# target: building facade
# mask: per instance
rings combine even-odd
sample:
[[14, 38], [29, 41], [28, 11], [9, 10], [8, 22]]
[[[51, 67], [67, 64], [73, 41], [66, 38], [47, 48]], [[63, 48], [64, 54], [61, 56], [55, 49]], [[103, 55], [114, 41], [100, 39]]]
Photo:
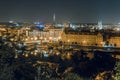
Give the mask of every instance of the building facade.
[[63, 32], [61, 35], [61, 39], [63, 43], [64, 42], [67, 43], [72, 44], [76, 43], [82, 46], [103, 46], [104, 45], [103, 38], [102, 34], [100, 33], [96, 33], [86, 32], [82, 32], [75, 34], [77, 33], [67, 33]]
[[120, 47], [120, 36], [114, 35], [115, 36], [111, 36], [109, 40], [109, 44], [112, 46], [116, 47]]
[[35, 29], [37, 30], [26, 31], [26, 36], [27, 36], [29, 40], [41, 40], [45, 42], [52, 42], [59, 41], [61, 38], [62, 29], [52, 28], [46, 29], [46, 28], [42, 30]]

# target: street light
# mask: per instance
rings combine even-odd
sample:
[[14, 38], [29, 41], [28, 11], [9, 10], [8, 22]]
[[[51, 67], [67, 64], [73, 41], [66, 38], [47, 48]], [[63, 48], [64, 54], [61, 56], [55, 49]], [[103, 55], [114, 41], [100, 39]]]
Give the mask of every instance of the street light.
[[59, 35], [58, 39], [60, 40], [61, 38]]
[[25, 57], [28, 57], [28, 54], [25, 54]]
[[71, 40], [68, 40], [68, 44], [70, 41]]
[[37, 40], [37, 37], [35, 37], [34, 40]]
[[29, 39], [26, 38], [25, 40], [27, 41]]
[[49, 37], [50, 43], [52, 41], [52, 37]]
[[84, 45], [86, 45], [86, 41], [84, 39], [83, 44]]
[[53, 37], [49, 37], [50, 41], [52, 38]]
[[33, 40], [33, 38], [30, 39]]

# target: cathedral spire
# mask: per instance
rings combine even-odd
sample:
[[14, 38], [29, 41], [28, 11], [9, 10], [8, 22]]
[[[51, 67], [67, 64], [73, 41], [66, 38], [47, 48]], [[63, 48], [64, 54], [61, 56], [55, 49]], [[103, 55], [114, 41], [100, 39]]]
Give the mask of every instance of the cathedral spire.
[[103, 29], [102, 21], [98, 21], [98, 27], [99, 29]]
[[57, 21], [56, 20], [56, 16], [54, 12], [53, 17], [53, 22]]

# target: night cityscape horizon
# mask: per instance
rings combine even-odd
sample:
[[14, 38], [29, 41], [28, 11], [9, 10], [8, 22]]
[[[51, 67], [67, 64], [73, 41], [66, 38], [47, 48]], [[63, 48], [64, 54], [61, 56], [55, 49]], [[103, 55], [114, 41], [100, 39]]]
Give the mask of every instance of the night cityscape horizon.
[[49, 22], [49, 24], [52, 20], [53, 13], [54, 14], [56, 14], [56, 21], [60, 22], [69, 21], [73, 23], [77, 22], [78, 24], [79, 22], [86, 23], [93, 23], [98, 21], [101, 20], [106, 23], [116, 23], [120, 22], [120, 17], [119, 19], [120, 10], [119, 12], [120, 6], [119, 4], [120, 2], [119, 0], [112, 1], [114, 0], [95, 0], [89, 1], [91, 0], [68, 0], [62, 0], [58, 1], [54, 0], [51, 1], [47, 0], [28, 0], [30, 1], [26, 0], [17, 1], [15, 0], [10, 1], [8, 0], [1, 0], [0, 7], [1, 12], [0, 17], [0, 22], [6, 22], [11, 20], [19, 22], [23, 21], [26, 22], [31, 22], [38, 21]]
[[120, 80], [120, 4], [119, 6], [120, 0], [0, 0], [0, 80]]

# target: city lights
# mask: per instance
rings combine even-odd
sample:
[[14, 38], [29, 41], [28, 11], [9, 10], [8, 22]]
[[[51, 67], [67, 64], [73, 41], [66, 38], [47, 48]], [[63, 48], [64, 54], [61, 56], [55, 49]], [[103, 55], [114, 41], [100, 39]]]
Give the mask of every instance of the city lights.
[[120, 80], [120, 18], [120, 0], [0, 0], [0, 40], [0, 80]]
[[[66, 66], [69, 68], [64, 71], [69, 73], [69, 69], [70, 70], [77, 67], [78, 68], [84, 71], [85, 67], [87, 68], [88, 63], [90, 64], [88, 65], [96, 66], [97, 68], [94, 70], [98, 71], [97, 69], [101, 70], [103, 68], [106, 70], [103, 72], [96, 73], [95, 79], [99, 79], [103, 78], [103, 75], [99, 76], [98, 75], [98, 74], [109, 73], [109, 71], [107, 71], [106, 66], [115, 66], [114, 60], [118, 59], [119, 61], [120, 59], [119, 55], [120, 51], [119, 52], [120, 44], [120, 36], [119, 27], [117, 27], [107, 28], [112, 25], [108, 25], [102, 24], [102, 22], [98, 22], [98, 24], [74, 24], [68, 23], [62, 26], [65, 26], [63, 27], [57, 27], [54, 25], [47, 25], [47, 27], [38, 24], [32, 24], [28, 26], [20, 26], [13, 28], [8, 28], [4, 27], [0, 28], [0, 41], [1, 39], [0, 45], [1, 51], [8, 51], [10, 56], [12, 54], [15, 60], [14, 61], [24, 62], [25, 65], [28, 64], [32, 66], [34, 68], [36, 68], [37, 64], [38, 66], [43, 64], [44, 63], [48, 65], [43, 65], [47, 67], [50, 65], [49, 69], [54, 67], [53, 65], [52, 67], [50, 62], [52, 62], [57, 65], [57, 69], [59, 70], [59, 67], [65, 68], [63, 67]], [[100, 68], [95, 65], [100, 65], [100, 66], [104, 64], [105, 66]], [[56, 71], [57, 76], [60, 73]], [[98, 62], [96, 61], [102, 61], [98, 64], [97, 64]], [[92, 76], [93, 76], [93, 72], [91, 71]], [[113, 73], [110, 73], [113, 77]], [[114, 65], [110, 65], [113, 63]], [[87, 73], [86, 75], [89, 73], [85, 72]], [[6, 56], [8, 55], [3, 55]], [[102, 79], [105, 80], [107, 79]]]

